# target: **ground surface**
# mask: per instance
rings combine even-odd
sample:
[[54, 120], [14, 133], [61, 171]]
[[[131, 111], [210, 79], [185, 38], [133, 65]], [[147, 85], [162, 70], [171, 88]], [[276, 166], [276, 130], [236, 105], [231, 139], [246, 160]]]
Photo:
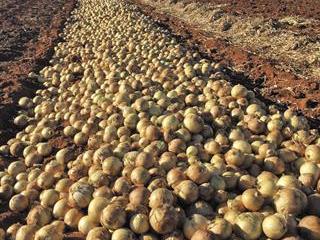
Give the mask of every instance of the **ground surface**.
[[[35, 92], [40, 86], [30, 78], [27, 77], [30, 71], [39, 71], [44, 66], [46, 66], [53, 52], [53, 48], [59, 40], [58, 35], [71, 11], [75, 6], [75, 0], [58, 0], [54, 1], [48, 0], [1, 0], [0, 3], [0, 144], [6, 142], [9, 138], [15, 134], [16, 130], [12, 123], [13, 117], [17, 109], [17, 100], [22, 96], [33, 96]], [[7, 211], [7, 207], [0, 206], [0, 227], [6, 228], [17, 221], [25, 218], [25, 214], [20, 214]], [[77, 234], [68, 234], [66, 239], [76, 239]]]
[[308, 116], [320, 120], [320, 93], [319, 89], [320, 77], [320, 39], [319, 8], [315, 7], [320, 3], [316, 0], [294, 1], [253, 1], [241, 0], [237, 1], [227, 0], [183, 0], [179, 1], [169, 0], [160, 0], [156, 1], [146, 0], [134, 0], [145, 13], [156, 18], [169, 27], [176, 34], [181, 35], [192, 44], [196, 43], [213, 58], [226, 64], [235, 70], [233, 80], [252, 88], [266, 100], [292, 107], [300, 110]]

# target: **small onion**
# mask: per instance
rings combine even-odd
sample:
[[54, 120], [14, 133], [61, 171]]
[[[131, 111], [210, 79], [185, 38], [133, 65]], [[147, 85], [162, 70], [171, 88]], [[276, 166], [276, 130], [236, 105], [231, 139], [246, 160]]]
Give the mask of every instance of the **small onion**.
[[21, 226], [18, 230], [15, 237], [16, 240], [27, 240], [34, 239], [36, 231], [37, 231], [38, 227], [35, 225], [23, 225], [25, 226]]
[[12, 197], [9, 202], [9, 208], [13, 211], [15, 211], [20, 212], [25, 210], [29, 205], [29, 201], [27, 197], [21, 194], [17, 194]]
[[257, 213], [253, 213], [245, 212], [247, 213], [242, 213], [237, 217], [235, 225], [235, 229], [236, 233], [244, 239], [247, 240], [253, 240], [257, 239], [261, 236], [262, 230], [262, 221], [261, 216]]
[[86, 235], [90, 232], [89, 231], [93, 229], [98, 226], [98, 223], [94, 221], [88, 216], [84, 216], [79, 220], [78, 225], [78, 230], [82, 233]]
[[75, 208], [71, 208], [71, 209], [67, 211], [64, 217], [64, 223], [67, 225], [72, 228], [76, 228], [77, 227], [80, 220], [83, 216], [83, 213], [79, 210]]
[[134, 214], [130, 219], [130, 226], [131, 230], [135, 233], [140, 234], [146, 233], [149, 229], [149, 220], [148, 216], [147, 216], [143, 214]]
[[100, 217], [103, 209], [109, 204], [110, 200], [106, 199], [108, 198], [100, 197], [95, 197], [90, 203], [88, 207], [88, 215], [91, 220], [95, 222], [100, 222]]
[[86, 240], [111, 240], [111, 236], [110, 232], [106, 229], [102, 227], [96, 227], [92, 229], [87, 233]]
[[287, 224], [284, 216], [280, 214], [276, 214], [268, 216], [263, 220], [262, 225], [262, 227], [264, 234], [268, 237], [272, 239], [281, 239], [286, 232], [287, 230]]
[[173, 204], [175, 201], [175, 199], [171, 191], [167, 189], [163, 188], [159, 188], [157, 189], [151, 193], [149, 200], [149, 204], [150, 208], [157, 208], [164, 205], [173, 205]]
[[135, 240], [135, 236], [133, 232], [131, 230], [124, 228], [120, 228], [116, 230], [112, 233], [112, 235], [111, 240]]
[[215, 218], [212, 223], [209, 224], [208, 229], [209, 231], [213, 233], [213, 236], [223, 240], [225, 239], [229, 239], [230, 235], [231, 237], [232, 230], [232, 226], [229, 222], [222, 218]]
[[100, 221], [102, 225], [103, 226], [109, 229], [111, 229], [113, 230], [121, 228], [126, 222], [126, 213], [124, 208], [118, 205], [114, 204], [109, 204], [108, 206], [104, 208], [101, 214]]
[[177, 211], [172, 207], [170, 206], [163, 206], [159, 208], [155, 208], [150, 211], [149, 220], [151, 226], [153, 230], [160, 234], [166, 234], [171, 232], [175, 230], [178, 224], [179, 218]]

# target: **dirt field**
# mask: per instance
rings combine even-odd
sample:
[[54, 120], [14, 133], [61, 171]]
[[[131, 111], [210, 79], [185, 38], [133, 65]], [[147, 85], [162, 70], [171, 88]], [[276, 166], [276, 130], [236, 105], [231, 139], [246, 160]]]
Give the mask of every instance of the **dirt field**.
[[[215, 60], [233, 68], [232, 78], [233, 82], [240, 82], [250, 88], [267, 101], [298, 109], [311, 118], [320, 120], [320, 98], [319, 87], [320, 69], [319, 8], [315, 8], [317, 1], [267, 1], [259, 1], [203, 0], [198, 1], [186, 0], [179, 1], [169, 0], [160, 0], [156, 1], [142, 0], [135, 0], [145, 13], [156, 18], [171, 29], [175, 34], [183, 36], [190, 44], [195, 44]], [[320, 122], [314, 121], [315, 127]]]
[[0, 103], [0, 143], [4, 143], [15, 132], [12, 122], [12, 116], [16, 111], [16, 104], [18, 99], [22, 96], [32, 96], [39, 87], [38, 84], [28, 77], [29, 72], [34, 71], [38, 71], [47, 64], [53, 52], [53, 47], [59, 39], [58, 34], [62, 28], [65, 21], [70, 12], [75, 7], [75, 0], [66, 1], [64, 0], [53, 1], [27, 0], [2, 0], [0, 6]]

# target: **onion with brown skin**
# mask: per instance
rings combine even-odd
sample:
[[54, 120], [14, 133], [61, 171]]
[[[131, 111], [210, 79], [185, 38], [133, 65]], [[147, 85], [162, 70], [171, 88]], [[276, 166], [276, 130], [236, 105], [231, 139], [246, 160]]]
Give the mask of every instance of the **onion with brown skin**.
[[287, 214], [298, 215], [302, 213], [306, 207], [307, 205], [307, 198], [305, 194], [301, 191], [297, 189], [291, 188], [285, 188], [279, 190], [274, 197], [274, 204], [276, 209], [278, 213]]
[[195, 183], [190, 180], [185, 180], [181, 182], [180, 182], [174, 189], [179, 198], [185, 202], [190, 204], [190, 203], [194, 202], [198, 199], [199, 195], [199, 191], [198, 187]]
[[68, 204], [68, 200], [64, 198], [61, 199], [55, 203], [52, 213], [55, 218], [58, 219], [63, 219], [66, 214], [71, 207]]
[[140, 186], [142, 187], [137, 187], [133, 190], [131, 191], [129, 195], [129, 199], [130, 203], [135, 204], [133, 205], [138, 205], [142, 204], [143, 205], [147, 205], [149, 201], [150, 193], [150, 192], [147, 188]]
[[111, 240], [111, 233], [106, 229], [102, 227], [96, 227], [92, 229], [87, 233], [86, 240]]
[[30, 225], [34, 224], [40, 227], [42, 227], [45, 225], [49, 224], [52, 218], [50, 209], [42, 206], [40, 205], [38, 205], [33, 208], [32, 208], [28, 214], [27, 219], [27, 224]]
[[136, 167], [131, 173], [130, 180], [131, 178], [132, 183], [136, 185], [137, 186], [142, 186], [146, 184], [150, 179], [150, 175], [147, 169], [146, 169], [142, 167]]
[[160, 234], [166, 234], [171, 232], [175, 230], [177, 226], [178, 222], [178, 214], [176, 210], [172, 207], [166, 205], [159, 208], [155, 208], [150, 211], [149, 219], [150, 225], [154, 231]]
[[238, 149], [232, 148], [225, 154], [225, 160], [227, 164], [240, 167], [244, 162], [245, 158], [243, 154], [243, 152]]
[[196, 164], [191, 164], [188, 168], [186, 172], [186, 176], [187, 175], [189, 179], [198, 184], [201, 184], [209, 181], [211, 175], [209, 171], [203, 164], [199, 164], [195, 163]]
[[164, 205], [173, 205], [175, 201], [175, 198], [171, 191], [165, 188], [158, 188], [152, 192], [149, 198], [149, 207], [153, 209], [156, 208], [160, 207]]
[[187, 179], [183, 171], [178, 168], [175, 168], [171, 170], [167, 173], [166, 179], [169, 185], [170, 186], [174, 188], [181, 182]]
[[151, 153], [142, 152], [138, 154], [135, 160], [135, 165], [138, 167], [143, 167], [147, 169], [151, 168], [152, 166], [153, 168], [154, 162], [154, 161], [153, 157]]
[[116, 204], [109, 204], [108, 206], [104, 208], [101, 214], [100, 221], [101, 225], [109, 229], [114, 230], [121, 228], [126, 222], [126, 213], [123, 207], [120, 206]]
[[115, 157], [108, 157], [103, 161], [102, 166], [103, 172], [111, 176], [117, 176], [120, 172], [123, 166], [122, 162], [117, 158]]

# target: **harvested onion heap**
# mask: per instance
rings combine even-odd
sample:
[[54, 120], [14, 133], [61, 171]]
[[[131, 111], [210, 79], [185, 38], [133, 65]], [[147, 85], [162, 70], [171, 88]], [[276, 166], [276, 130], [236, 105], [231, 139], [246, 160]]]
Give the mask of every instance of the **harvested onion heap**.
[[[32, 99], [25, 97], [20, 99], [21, 112], [14, 121], [22, 130], [5, 145], [0, 147], [1, 158], [11, 161], [6, 170], [0, 173], [0, 198], [12, 211], [27, 213], [26, 222], [16, 223], [0, 232], [0, 239], [33, 240], [48, 239], [61, 240], [65, 231], [79, 231], [89, 240], [143, 240], [274, 239], [320, 239], [320, 168], [320, 140], [318, 131], [310, 128], [305, 118], [290, 110], [281, 113], [275, 106], [267, 106], [256, 98], [254, 93], [241, 85], [231, 86], [221, 64], [217, 64], [201, 57], [198, 52], [188, 49], [150, 19], [138, 12], [134, 6], [118, 1], [81, 0], [62, 34], [65, 40], [57, 46], [50, 66], [44, 68], [39, 75], [32, 74], [47, 88], [37, 91], [37, 96]], [[65, 145], [58, 144], [63, 138]]]

